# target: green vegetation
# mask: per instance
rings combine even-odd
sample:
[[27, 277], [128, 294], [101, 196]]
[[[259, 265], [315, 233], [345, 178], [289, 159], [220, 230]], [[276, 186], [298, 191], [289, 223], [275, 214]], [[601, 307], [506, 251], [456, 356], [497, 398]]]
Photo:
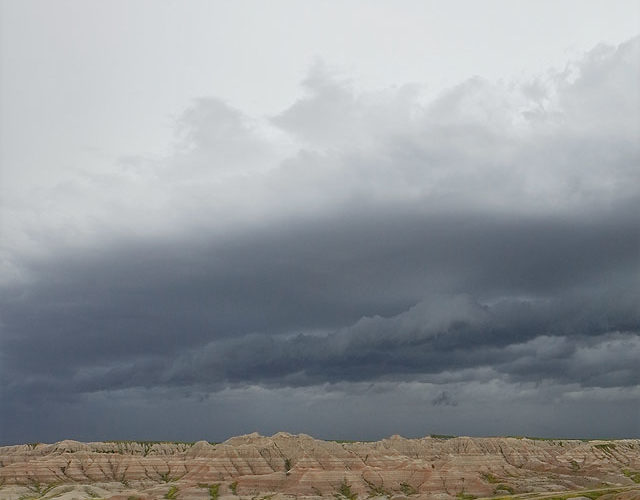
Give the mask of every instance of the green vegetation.
[[404, 495], [409, 496], [417, 493], [417, 491], [414, 487], [409, 484], [405, 482], [401, 482], [403, 483], [400, 483], [400, 489]]
[[37, 495], [36, 498], [43, 497], [54, 488], [60, 484], [58, 483], [53, 483], [46, 485], [42, 485], [38, 482], [33, 482], [27, 486], [28, 489]]
[[230, 484], [230, 488], [234, 495], [237, 495], [237, 488], [238, 484], [236, 480], [235, 482], [234, 482]]
[[220, 485], [218, 483], [210, 485], [206, 483], [198, 483], [198, 487], [208, 489], [210, 500], [218, 500], [219, 494], [219, 487]]
[[27, 488], [31, 491], [40, 495], [42, 491], [41, 486], [39, 482], [32, 482], [31, 484], [27, 485]]
[[605, 453], [610, 454], [616, 449], [616, 445], [613, 443], [606, 443], [602, 444], [598, 444], [594, 445], [594, 447], [601, 450]]
[[482, 476], [485, 481], [491, 484], [495, 484], [499, 482], [499, 480], [497, 477], [490, 473], [483, 473]]
[[217, 500], [219, 495], [219, 484], [213, 484], [208, 487], [209, 497], [210, 495], [210, 500]]
[[[62, 487], [56, 488], [55, 493], [52, 493], [44, 497], [48, 500], [56, 498], [74, 490], [74, 486], [65, 486], [67, 487]], [[95, 497], [91, 497], [93, 498], [97, 498], [97, 496]]]
[[448, 435], [434, 434], [430, 434], [430, 437], [436, 439], [452, 439], [457, 437], [458, 436], [452, 435]]
[[338, 493], [334, 495], [337, 499], [343, 499], [345, 498], [351, 500], [356, 500], [358, 494], [352, 492], [350, 484], [347, 481], [345, 477], [342, 482], [338, 488]]
[[503, 483], [499, 483], [494, 489], [494, 494], [498, 494], [501, 491], [505, 491], [512, 495], [515, 493], [514, 488], [509, 485]]
[[290, 469], [291, 471], [292, 465], [291, 461], [289, 458], [285, 458], [284, 462], [285, 468], [285, 470], [288, 476]]
[[19, 497], [19, 500], [30, 500], [42, 498], [54, 488], [60, 484], [58, 483], [52, 483], [47, 485], [43, 485], [36, 481], [35, 481], [25, 486], [33, 493], [31, 494], [23, 495]]
[[176, 486], [171, 486], [171, 487], [168, 492], [164, 495], [164, 498], [170, 500], [175, 500], [177, 496], [178, 491], [178, 487]]
[[473, 500], [476, 498], [478, 498], [474, 495], [465, 493], [464, 490], [463, 490], [456, 495], [457, 498], [461, 500]]
[[84, 490], [87, 494], [88, 496], [92, 498], [97, 498], [101, 496], [99, 495], [90, 488], [89, 487], [85, 487]]
[[571, 460], [570, 463], [571, 470], [574, 472], [576, 472], [580, 469], [580, 465], [574, 460]]
[[[546, 500], [570, 500], [579, 497], [586, 497], [592, 500], [596, 500], [605, 495], [614, 494], [630, 490], [623, 488], [605, 488], [607, 489], [595, 490], [572, 491], [557, 495], [549, 496], [542, 494], [533, 498], [538, 498]], [[510, 496], [502, 496], [500, 497], [495, 497], [491, 500], [512, 500], [515, 498], [521, 498], [518, 496], [514, 497]]]
[[390, 497], [392, 495], [388, 491], [384, 489], [383, 483], [377, 485], [371, 481], [367, 480], [366, 478], [362, 477], [362, 478], [367, 485], [370, 491], [370, 496], [386, 496]]
[[579, 492], [575, 492], [553, 497], [547, 498], [544, 500], [569, 500], [572, 498], [581, 497], [586, 497], [592, 500], [596, 500], [605, 494], [618, 493], [625, 490], [615, 489], [606, 489], [608, 490], [597, 491]]
[[627, 469], [625, 469], [622, 471], [625, 476], [629, 478], [634, 482], [636, 483], [640, 483], [640, 472]]

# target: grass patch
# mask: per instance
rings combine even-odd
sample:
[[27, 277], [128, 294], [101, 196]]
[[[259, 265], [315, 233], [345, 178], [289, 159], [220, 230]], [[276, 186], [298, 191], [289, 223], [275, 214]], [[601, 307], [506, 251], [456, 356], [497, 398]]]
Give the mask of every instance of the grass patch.
[[491, 484], [494, 484], [499, 483], [499, 479], [494, 475], [490, 473], [482, 473], [481, 475], [485, 481]]
[[220, 485], [218, 483], [211, 485], [210, 485], [206, 483], [198, 483], [198, 487], [200, 488], [204, 488], [208, 489], [210, 500], [218, 500], [219, 494], [219, 489]]
[[[47, 500], [56, 498], [61, 496], [64, 494], [74, 490], [74, 486], [68, 486], [66, 487], [60, 488], [54, 493], [45, 497], [40, 497], [42, 498], [46, 498]], [[96, 498], [99, 496], [97, 495], [93, 497], [91, 498]]]
[[607, 454], [611, 454], [616, 448], [616, 445], [612, 443], [603, 443], [605, 444], [600, 444], [592, 445], [596, 448], [603, 451], [603, 452]]
[[456, 495], [456, 499], [457, 498], [461, 500], [473, 500], [477, 498], [475, 495], [470, 494], [466, 493], [463, 490]]
[[402, 482], [401, 484], [400, 482], [400, 489], [404, 495], [408, 496], [412, 495], [417, 494], [417, 490], [412, 486], [406, 482]]
[[557, 495], [552, 497], [545, 498], [545, 500], [569, 500], [573, 498], [581, 497], [586, 497], [592, 500], [596, 500], [604, 495], [611, 494], [619, 493], [625, 491], [624, 489], [607, 489], [599, 491], [575, 491], [561, 495]]
[[287, 474], [288, 475], [292, 467], [292, 464], [290, 459], [289, 458], [285, 458], [284, 461], [285, 471]]
[[371, 481], [368, 480], [363, 477], [362, 478], [363, 480], [367, 485], [370, 491], [370, 496], [391, 496], [388, 491], [384, 490], [383, 484], [377, 485]]
[[[43, 485], [36, 481], [35, 481], [25, 486], [35, 495], [30, 496], [30, 498], [39, 498], [45, 496], [47, 493], [60, 484], [55, 482], [47, 485]], [[29, 496], [24, 496], [27, 497]]]
[[[36, 481], [24, 486], [31, 492], [31, 494], [21, 495], [17, 500], [31, 500], [42, 499], [46, 495], [52, 490], [57, 487], [61, 485], [61, 483], [55, 482], [50, 484], [44, 485]], [[71, 486], [70, 489], [65, 490], [61, 491], [56, 494], [49, 497], [50, 498], [54, 498], [74, 489]]]
[[171, 487], [168, 491], [164, 496], [164, 498], [170, 500], [174, 500], [177, 498], [178, 488], [177, 486], [171, 486]]
[[238, 484], [236, 480], [235, 482], [231, 483], [229, 487], [233, 494], [235, 495], [239, 494], [237, 492], [237, 488]]
[[208, 486], [208, 490], [210, 498], [210, 500], [217, 500], [219, 496], [219, 484], [215, 484]]
[[345, 478], [342, 482], [338, 488], [338, 493], [334, 495], [337, 499], [341, 499], [346, 498], [350, 500], [356, 500], [357, 494], [352, 491], [350, 485]]
[[623, 474], [627, 477], [631, 479], [634, 483], [640, 483], [640, 472], [627, 469], [623, 469]]
[[498, 494], [501, 490], [502, 491], [508, 492], [511, 496], [515, 493], [514, 488], [509, 485], [503, 483], [499, 483], [494, 489], [494, 494]]

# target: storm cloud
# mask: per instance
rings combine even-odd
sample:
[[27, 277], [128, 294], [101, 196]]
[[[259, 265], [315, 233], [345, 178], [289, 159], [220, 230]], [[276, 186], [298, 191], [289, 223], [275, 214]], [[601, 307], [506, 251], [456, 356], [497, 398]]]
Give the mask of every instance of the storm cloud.
[[[83, 418], [96, 418], [96, 428], [78, 426], [77, 437], [102, 438], [119, 426], [96, 417], [102, 412], [117, 421], [138, 413], [166, 412], [167, 400], [207, 415], [218, 412], [215, 432], [202, 423], [185, 427], [170, 437], [197, 439], [189, 432], [214, 432], [213, 439], [254, 428], [279, 431], [277, 421], [292, 429], [333, 437], [316, 403], [324, 400], [341, 437], [376, 438], [391, 430], [393, 420], [409, 434], [429, 433], [414, 417], [428, 412], [446, 412], [446, 418], [425, 417], [433, 431], [459, 433], [637, 435], [640, 344], [640, 156], [639, 37], [615, 47], [598, 46], [581, 59], [532, 81], [506, 84], [472, 78], [425, 102], [419, 84], [372, 92], [360, 91], [318, 62], [302, 83], [304, 94], [288, 108], [266, 120], [254, 118], [214, 97], [198, 99], [176, 120], [176, 142], [164, 158], [127, 157], [107, 170], [79, 168], [51, 186], [7, 193], [3, 205], [1, 315], [2, 441], [53, 440], [73, 432], [73, 422], [63, 423], [61, 400]], [[394, 404], [404, 415], [375, 418], [361, 429], [354, 424], [368, 410]], [[619, 415], [605, 424], [600, 418], [603, 398], [619, 407]], [[500, 408], [499, 430], [490, 407], [512, 400], [512, 409]], [[571, 427], [586, 408], [596, 419]], [[245, 416], [252, 411], [267, 415], [262, 424]], [[134, 423], [123, 434], [142, 432]], [[155, 432], [165, 432], [164, 424], [151, 424]], [[532, 407], [547, 418], [531, 418]], [[468, 416], [450, 419], [455, 410]]]

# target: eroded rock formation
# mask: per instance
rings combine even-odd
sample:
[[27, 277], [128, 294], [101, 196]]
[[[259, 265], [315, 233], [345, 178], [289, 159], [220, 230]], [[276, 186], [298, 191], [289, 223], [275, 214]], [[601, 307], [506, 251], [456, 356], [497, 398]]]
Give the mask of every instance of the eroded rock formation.
[[586, 498], [619, 499], [640, 499], [640, 440], [592, 441], [568, 440], [537, 440], [514, 438], [437, 438], [407, 439], [396, 436], [376, 442], [334, 442], [318, 440], [306, 435], [279, 433], [270, 437], [253, 434], [231, 438], [220, 445], [201, 441], [193, 444], [177, 443], [109, 442], [80, 443], [75, 441], [0, 447], [0, 499], [60, 499], [107, 498], [127, 500], [153, 498], [215, 500], [225, 497], [245, 498], [322, 497], [349, 499], [375, 497], [402, 499], [499, 497], [532, 493], [528, 498], [550, 497], [552, 492], [585, 491]]

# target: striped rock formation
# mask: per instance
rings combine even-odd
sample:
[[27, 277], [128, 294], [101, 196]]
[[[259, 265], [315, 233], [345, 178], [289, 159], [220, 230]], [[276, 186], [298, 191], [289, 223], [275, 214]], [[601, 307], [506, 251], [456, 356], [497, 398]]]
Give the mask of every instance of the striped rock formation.
[[582, 491], [585, 498], [632, 500], [640, 498], [640, 440], [592, 441], [568, 440], [535, 440], [523, 438], [472, 438], [468, 437], [407, 439], [396, 436], [376, 442], [333, 442], [318, 440], [306, 435], [277, 434], [266, 438], [255, 433], [232, 438], [218, 445], [203, 441], [192, 443], [105, 442], [83, 443], [74, 441], [0, 447], [0, 500], [109, 498], [119, 500], [166, 498], [170, 500], [269, 499], [304, 497], [323, 497], [343, 499], [382, 497], [396, 499], [440, 499], [518, 496], [529, 498], [567, 498], [568, 492]]

